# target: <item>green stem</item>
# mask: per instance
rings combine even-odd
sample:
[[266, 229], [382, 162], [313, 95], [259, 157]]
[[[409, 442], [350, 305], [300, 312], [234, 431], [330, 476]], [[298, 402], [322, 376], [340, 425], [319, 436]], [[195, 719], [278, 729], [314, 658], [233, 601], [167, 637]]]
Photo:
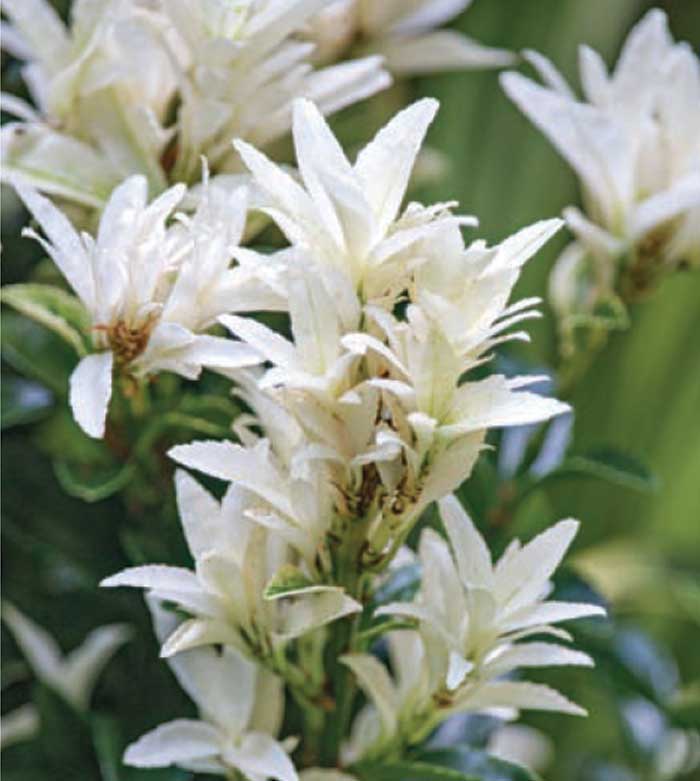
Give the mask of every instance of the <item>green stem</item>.
[[570, 398], [578, 384], [588, 372], [597, 357], [608, 341], [609, 331], [602, 328], [595, 328], [590, 331], [585, 348], [577, 350], [575, 354], [568, 359], [562, 360], [558, 368], [559, 380], [557, 390], [557, 397], [564, 400]]
[[[355, 615], [335, 623], [332, 628], [333, 634], [326, 650], [326, 660], [327, 680], [330, 685], [335, 706], [325, 724], [321, 742], [320, 760], [322, 765], [334, 767], [339, 765], [339, 756], [341, 743], [348, 733], [357, 691], [357, 684], [349, 668], [340, 661], [340, 657], [356, 649], [361, 616]], [[361, 558], [370, 513], [366, 513], [364, 518], [352, 519], [334, 555], [335, 581], [344, 588], [347, 594], [361, 602], [365, 597], [367, 579], [362, 569]]]

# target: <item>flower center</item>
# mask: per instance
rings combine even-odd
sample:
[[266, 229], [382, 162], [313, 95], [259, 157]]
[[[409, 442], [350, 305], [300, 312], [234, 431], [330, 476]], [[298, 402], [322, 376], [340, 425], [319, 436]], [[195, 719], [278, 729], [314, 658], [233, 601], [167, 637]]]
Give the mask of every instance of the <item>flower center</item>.
[[157, 316], [151, 315], [136, 326], [122, 319], [105, 328], [107, 340], [114, 355], [116, 363], [121, 366], [128, 365], [133, 361], [144, 351], [157, 320]]

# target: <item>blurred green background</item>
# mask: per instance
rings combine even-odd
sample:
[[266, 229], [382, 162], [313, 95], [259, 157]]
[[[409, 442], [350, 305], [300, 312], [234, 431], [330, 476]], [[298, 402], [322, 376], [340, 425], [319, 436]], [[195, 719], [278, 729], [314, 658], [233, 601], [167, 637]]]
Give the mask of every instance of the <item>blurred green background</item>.
[[[666, 777], [653, 767], [662, 731], [639, 737], [639, 725], [625, 715], [627, 704], [642, 701], [663, 705], [663, 718], [698, 726], [700, 666], [700, 274], [677, 274], [654, 297], [633, 309], [631, 330], [614, 335], [574, 394], [576, 450], [611, 446], [635, 455], [659, 479], [656, 492], [641, 492], [595, 480], [562, 480], [531, 498], [538, 527], [572, 514], [583, 522], [575, 553], [576, 569], [613, 604], [615, 627], [606, 636], [586, 638], [601, 651], [599, 671], [543, 675], [592, 711], [588, 721], [543, 715], [524, 719], [555, 739], [556, 759], [543, 776], [551, 781], [652, 781]], [[97, 592], [96, 582], [121, 567], [141, 549], [145, 559], [171, 531], [169, 511], [139, 518], [138, 524], [124, 522], [124, 504], [114, 498], [90, 505], [64, 495], [41, 448], [41, 432], [31, 419], [45, 416], [51, 396], [28, 417], [13, 419], [14, 369], [3, 363], [3, 593], [56, 635], [65, 650], [77, 645], [91, 628], [118, 619], [137, 624], [141, 637], [150, 638], [147, 617], [134, 595]], [[480, 217], [479, 235], [495, 242], [529, 222], [555, 215], [579, 198], [574, 176], [545, 140], [506, 99], [493, 72], [468, 72], [421, 79], [406, 90], [440, 98], [442, 108], [428, 141], [450, 160], [445, 176], [420, 197], [427, 199], [460, 201], [462, 211]], [[156, 644], [150, 639], [127, 645], [108, 669], [97, 690], [96, 706], [106, 719], [99, 752], [87, 727], [44, 694], [42, 707], [55, 726], [44, 727], [37, 753], [30, 743], [7, 750], [3, 764], [7, 781], [67, 779], [181, 778], [174, 770], [127, 777], [117, 766], [120, 748], [158, 720], [191, 713], [191, 707], [157, 658]], [[613, 63], [626, 32], [651, 4], [638, 0], [477, 0], [455, 25], [483, 43], [515, 50], [531, 47], [549, 56], [575, 85], [577, 46], [587, 42]], [[3, 229], [4, 282], [24, 281], [39, 258], [34, 245], [17, 237], [24, 217], [4, 192]], [[33, 684], [12, 641], [2, 630], [4, 712], [30, 699]], [[668, 12], [674, 36], [700, 46], [700, 0], [671, 0], [658, 4]], [[544, 296], [549, 268], [567, 237], [562, 235], [528, 265], [517, 294]], [[533, 341], [521, 357], [542, 366], [553, 365], [556, 355], [554, 321], [545, 306], [546, 317], [531, 326]], [[4, 62], [5, 90], [19, 85], [16, 64]], [[60, 775], [43, 775], [56, 756], [62, 756]], [[33, 331], [19, 335], [28, 344], [38, 336]], [[351, 124], [352, 113], [338, 121]]]

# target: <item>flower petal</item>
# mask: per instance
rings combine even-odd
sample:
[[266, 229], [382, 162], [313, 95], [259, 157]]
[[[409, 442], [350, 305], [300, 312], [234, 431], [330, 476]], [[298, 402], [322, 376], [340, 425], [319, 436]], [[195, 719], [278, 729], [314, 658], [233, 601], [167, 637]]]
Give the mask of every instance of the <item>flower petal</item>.
[[100, 438], [104, 436], [107, 413], [112, 391], [113, 354], [109, 351], [86, 356], [80, 361], [70, 377], [69, 399], [75, 420], [88, 435], [94, 438]]
[[214, 727], [201, 721], [186, 719], [179, 719], [163, 724], [149, 732], [127, 747], [123, 760], [126, 765], [145, 768], [164, 767], [197, 759], [216, 756], [220, 751], [220, 735]]

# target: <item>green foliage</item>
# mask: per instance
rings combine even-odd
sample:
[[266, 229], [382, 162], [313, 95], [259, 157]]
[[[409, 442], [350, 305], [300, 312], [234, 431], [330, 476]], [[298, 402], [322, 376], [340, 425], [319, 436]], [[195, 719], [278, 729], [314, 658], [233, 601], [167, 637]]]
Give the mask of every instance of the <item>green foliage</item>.
[[1, 331], [2, 358], [19, 373], [29, 378], [37, 380], [52, 391], [60, 398], [66, 398], [68, 390], [68, 378], [76, 362], [74, 351], [68, 347], [62, 339], [47, 329], [24, 317], [13, 312], [3, 312]]
[[3, 430], [19, 425], [36, 422], [46, 416], [51, 410], [53, 403], [53, 396], [45, 387], [38, 383], [8, 373], [3, 373], [1, 388], [2, 398], [0, 413], [0, 426]]
[[458, 770], [418, 761], [399, 761], [390, 763], [367, 763], [357, 766], [354, 770], [362, 781], [479, 781], [478, 776], [466, 775]]
[[417, 759], [428, 764], [444, 767], [460, 771], [469, 777], [477, 778], [481, 781], [537, 781], [538, 777], [526, 769], [492, 756], [485, 751], [465, 746], [458, 746], [450, 748], [427, 750], [418, 754]]
[[80, 357], [86, 354], [86, 348], [90, 345], [85, 341], [91, 326], [89, 315], [79, 300], [74, 296], [59, 288], [49, 285], [29, 283], [4, 286], [0, 293], [0, 302], [10, 306], [16, 310], [52, 331], [60, 337], [76, 351]]

